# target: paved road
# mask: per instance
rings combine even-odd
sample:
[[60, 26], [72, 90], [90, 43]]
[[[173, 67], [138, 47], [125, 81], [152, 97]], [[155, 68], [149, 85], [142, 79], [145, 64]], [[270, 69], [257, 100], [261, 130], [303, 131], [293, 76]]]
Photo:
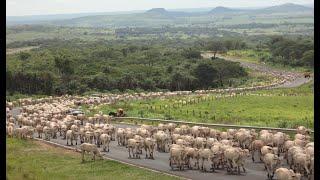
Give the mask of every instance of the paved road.
[[[185, 171], [172, 170], [169, 165], [169, 153], [162, 153], [155, 151], [154, 158], [155, 156], [155, 160], [145, 159], [145, 152], [141, 155], [141, 159], [128, 159], [128, 152], [126, 148], [122, 146], [118, 146], [116, 141], [112, 141], [110, 145], [110, 152], [104, 152], [104, 156], [107, 157], [124, 162], [125, 162], [139, 166], [148, 168], [187, 178], [191, 179], [204, 180], [214, 179], [219, 180], [263, 180], [267, 178], [266, 171], [264, 171], [264, 167], [262, 163], [253, 163], [251, 158], [247, 158], [245, 168], [246, 166], [247, 173], [243, 173], [240, 175], [236, 175], [228, 174], [226, 170], [216, 170], [216, 172], [202, 172], [198, 170], [183, 170]], [[64, 145], [66, 145], [66, 140], [63, 140], [60, 136], [56, 139], [52, 139], [49, 141]], [[137, 126], [125, 124], [113, 124], [117, 127], [127, 128], [126, 127], [136, 128]], [[12, 114], [15, 116], [20, 113], [19, 109], [15, 108], [12, 110]], [[206, 164], [208, 170], [210, 165]], [[286, 167], [286, 163], [283, 163], [283, 166]], [[90, 159], [90, 157], [86, 156], [87, 159]], [[35, 133], [35, 137], [38, 135]], [[74, 148], [75, 146], [69, 146]], [[255, 158], [258, 160], [258, 157]]]
[[[277, 76], [281, 76], [286, 77], [290, 76], [294, 77], [294, 80], [292, 81], [288, 81], [285, 83], [281, 85], [277, 86], [277, 88], [288, 88], [297, 87], [308, 82], [312, 80], [312, 78], [304, 78], [303, 74], [302, 73], [286, 71], [273, 68], [264, 64], [259, 63], [247, 62], [237, 58], [226, 57], [221, 55], [217, 55], [217, 57], [222, 58], [226, 60], [236, 62], [240, 62], [240, 65], [243, 67], [252, 69], [263, 73], [276, 75]], [[204, 53], [203, 55], [204, 57], [209, 58], [213, 57], [213, 54], [211, 53]]]

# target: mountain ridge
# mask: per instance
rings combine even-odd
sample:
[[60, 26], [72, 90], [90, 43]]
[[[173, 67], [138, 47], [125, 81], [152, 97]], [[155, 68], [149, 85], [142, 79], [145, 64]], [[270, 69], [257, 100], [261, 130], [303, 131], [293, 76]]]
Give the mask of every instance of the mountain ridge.
[[60, 17], [56, 19], [52, 16], [48, 19], [44, 18], [35, 18], [27, 17], [23, 17], [19, 20], [16, 16], [12, 22], [12, 17], [8, 16], [6, 19], [7, 25], [24, 24], [34, 24], [49, 23], [57, 25], [80, 25], [85, 24], [85, 26], [96, 26], [94, 25], [103, 26], [106, 24], [111, 26], [120, 24], [125, 26], [126, 21], [130, 24], [144, 24], [153, 21], [157, 22], [158, 21], [164, 24], [175, 24], [175, 19], [184, 19], [184, 21], [189, 21], [188, 19], [192, 18], [213, 16], [218, 15], [216, 16], [242, 14], [254, 15], [276, 13], [286, 13], [307, 12], [312, 12], [313, 8], [291, 3], [287, 3], [281, 5], [268, 7], [264, 8], [254, 9], [247, 9], [243, 8], [239, 9], [235, 8], [231, 8], [220, 6], [214, 8], [208, 11], [194, 12], [188, 12], [172, 10], [168, 10], [164, 8], [153, 8], [145, 11], [141, 11], [134, 13], [125, 13], [119, 14], [115, 13], [111, 14], [107, 14], [99, 13], [90, 15], [85, 14], [79, 18], [80, 14], [76, 14], [78, 15], [73, 17], [68, 14], [68, 18], [64, 19]]

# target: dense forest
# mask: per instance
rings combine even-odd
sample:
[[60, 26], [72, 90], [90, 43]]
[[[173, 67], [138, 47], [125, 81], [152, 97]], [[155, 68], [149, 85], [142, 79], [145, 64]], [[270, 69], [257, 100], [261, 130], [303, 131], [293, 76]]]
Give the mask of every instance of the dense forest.
[[281, 36], [277, 36], [279, 37], [274, 37], [270, 40], [268, 44], [267, 44], [272, 56], [268, 58], [263, 58], [262, 61], [269, 61], [274, 63], [278, 63], [283, 65], [298, 66], [306, 66], [312, 68], [313, 68], [314, 64], [314, 42], [315, 41], [301, 38], [296, 39], [296, 40], [285, 38]]
[[[231, 62], [220, 59], [202, 59], [200, 45], [189, 47], [186, 44], [176, 48], [164, 45], [171, 42], [163, 42], [151, 41], [146, 43], [135, 41], [131, 43], [113, 42], [107, 42], [81, 43], [81, 41], [65, 41], [48, 45], [35, 50], [8, 56], [6, 73], [8, 93], [18, 92], [25, 94], [79, 94], [89, 91], [112, 91], [141, 90], [151, 91], [158, 90], [188, 90], [205, 89], [215, 87], [232, 86], [239, 82], [234, 78], [246, 77], [248, 73], [237, 63]], [[241, 48], [235, 46], [232, 48]]]
[[[90, 91], [109, 92], [171, 90], [192, 90], [243, 85], [248, 77], [248, 73], [236, 63], [231, 62], [216, 58], [208, 59], [203, 59], [201, 55], [202, 51], [212, 51], [215, 57], [218, 53], [223, 53], [233, 50], [253, 50], [258, 56], [260, 61], [287, 66], [313, 68], [314, 60], [314, 48], [313, 35], [288, 35], [284, 36], [266, 35], [249, 35], [229, 32], [210, 27], [178, 27], [164, 26], [160, 28], [146, 27], [117, 28], [113, 29], [103, 28], [75, 28], [34, 25], [24, 25], [7, 28], [7, 32], [15, 40], [6, 43], [8, 49], [34, 46], [39, 47], [30, 51], [7, 55], [6, 77], [7, 81], [7, 94], [19, 93], [26, 94], [45, 94], [49, 95], [64, 94], [80, 94]], [[253, 27], [266, 27], [270, 25], [254, 24], [249, 25]], [[233, 25], [239, 28], [248, 28], [247, 25]], [[44, 31], [46, 36], [35, 38]]]

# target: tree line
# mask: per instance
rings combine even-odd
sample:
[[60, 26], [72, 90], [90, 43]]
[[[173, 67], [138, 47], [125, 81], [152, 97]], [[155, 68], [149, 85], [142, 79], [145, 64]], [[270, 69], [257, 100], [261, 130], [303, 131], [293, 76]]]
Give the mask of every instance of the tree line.
[[179, 90], [189, 90], [206, 89], [216, 87], [233, 86], [239, 83], [235, 79], [241, 77], [247, 77], [246, 71], [237, 63], [226, 61], [222, 59], [203, 59], [201, 56], [201, 48], [196, 43], [192, 46], [187, 43], [175, 48], [166, 46], [162, 43], [154, 41], [146, 44], [141, 43], [128, 43], [119, 41], [112, 43], [91, 42], [83, 43], [71, 40], [63, 43], [58, 43], [48, 44], [39, 49], [7, 56], [6, 81], [7, 79], [7, 92], [11, 94], [15, 93], [32, 94], [46, 94], [50, 95], [59, 94], [80, 94], [90, 91], [110, 91], [115, 92], [132, 90], [139, 91], [143, 91], [168, 90], [172, 91]]
[[272, 55], [270, 58], [266, 58], [265, 61], [269, 61], [274, 63], [278, 63], [283, 65], [298, 66], [302, 66], [313, 67], [314, 65], [314, 41], [310, 39], [299, 38], [297, 39], [292, 39], [286, 38], [282, 36], [278, 36], [271, 38], [267, 45]]

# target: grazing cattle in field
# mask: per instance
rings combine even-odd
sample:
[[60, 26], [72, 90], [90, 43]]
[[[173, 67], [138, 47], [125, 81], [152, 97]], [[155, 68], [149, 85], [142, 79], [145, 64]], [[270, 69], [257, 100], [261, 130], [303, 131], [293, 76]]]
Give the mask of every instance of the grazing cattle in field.
[[117, 111], [117, 115], [116, 113], [117, 117], [124, 117], [125, 115], [124, 110], [121, 108], [120, 107]]
[[116, 111], [118, 112], [109, 112], [109, 116], [118, 117], [124, 117], [125, 115], [124, 110], [120, 108]]

